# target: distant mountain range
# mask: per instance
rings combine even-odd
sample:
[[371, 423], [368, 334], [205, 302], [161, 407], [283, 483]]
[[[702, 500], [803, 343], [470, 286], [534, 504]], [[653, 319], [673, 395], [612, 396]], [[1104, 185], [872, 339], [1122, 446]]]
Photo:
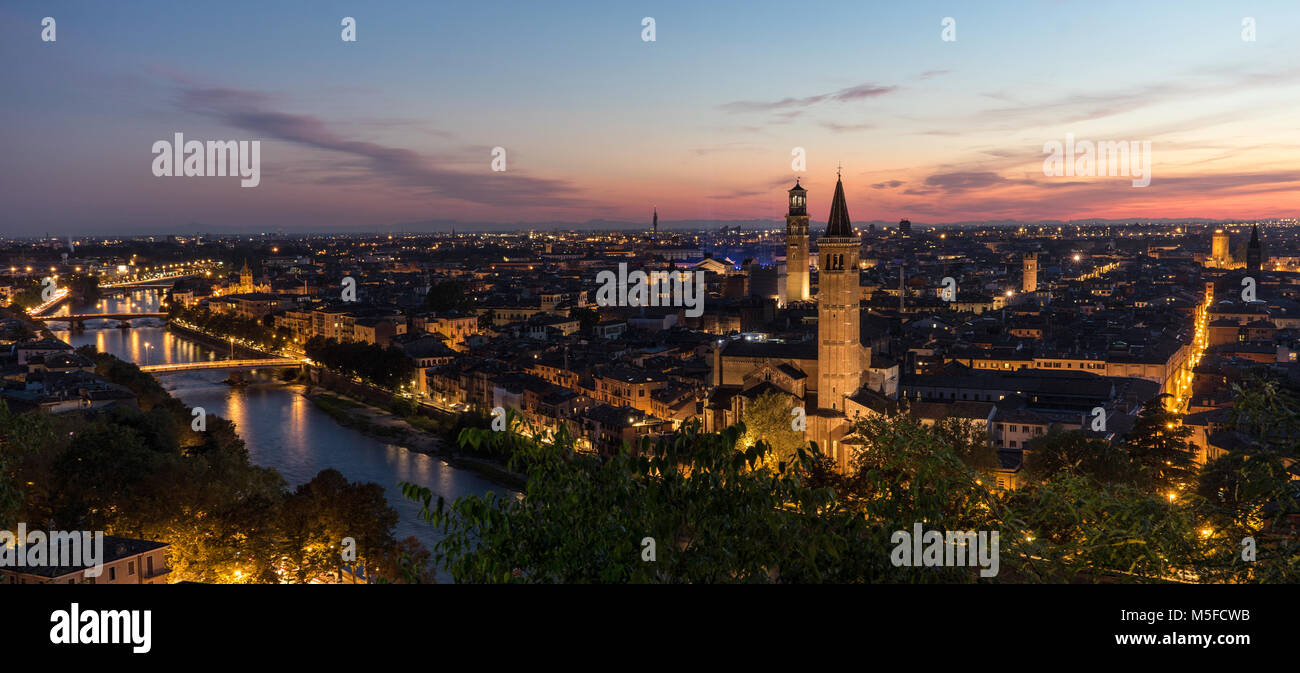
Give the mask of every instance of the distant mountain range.
[[[453, 230], [466, 233], [536, 231], [650, 231], [649, 223], [620, 220], [594, 219], [583, 222], [566, 222], [562, 221], [509, 223], [449, 220], [431, 220], [367, 225], [320, 230], [220, 226], [194, 222], [168, 230], [141, 231], [115, 234], [121, 236], [193, 235], [198, 233], [222, 235], [233, 234], [254, 235], [264, 233], [285, 235], [311, 233], [445, 233]], [[1001, 227], [1079, 225], [1090, 226], [1146, 224], [1185, 225], [1209, 225], [1259, 222], [1283, 218], [1251, 219], [1164, 218], [1096, 219], [1092, 218], [1071, 221], [1059, 220], [1024, 221], [1011, 219], [966, 221], [947, 223], [929, 223], [912, 220], [914, 231], [932, 227], [944, 229], [968, 226]], [[710, 220], [661, 220], [659, 224], [659, 232], [718, 230], [722, 228], [746, 230], [784, 228], [784, 219]], [[873, 223], [878, 228], [896, 229], [898, 221], [854, 221], [854, 227], [862, 229]], [[102, 238], [102, 234], [86, 234]], [[819, 222], [813, 221], [815, 230]]]
[[[459, 232], [498, 231], [589, 231], [594, 230], [649, 231], [648, 223], [604, 219], [581, 222], [543, 222], [497, 223], [444, 220], [433, 220], [364, 227], [357, 231], [394, 233], [401, 232], [447, 232], [454, 229]], [[1024, 221], [1011, 219], [970, 221], [934, 224], [912, 220], [913, 228], [952, 228], [966, 226], [999, 227], [1084, 225], [1099, 226], [1110, 225], [1121, 226], [1134, 224], [1207, 225], [1251, 222], [1259, 220], [1189, 218], [1134, 218], [1130, 219], [1088, 219], [1071, 221], [1055, 220]], [[784, 219], [714, 220], [659, 220], [659, 231], [689, 231], [739, 227], [743, 230], [770, 229], [784, 226]], [[853, 223], [855, 227], [863, 228], [874, 223], [878, 228], [898, 226], [898, 221], [871, 220]]]

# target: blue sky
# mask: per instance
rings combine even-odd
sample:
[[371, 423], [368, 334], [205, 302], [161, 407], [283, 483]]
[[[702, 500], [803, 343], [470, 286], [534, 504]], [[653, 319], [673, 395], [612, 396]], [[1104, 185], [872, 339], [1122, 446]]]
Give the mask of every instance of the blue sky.
[[[0, 6], [1, 126], [6, 152], [0, 163], [0, 235], [34, 231], [106, 233], [208, 229], [327, 230], [434, 219], [501, 223], [643, 218], [653, 204], [669, 220], [779, 218], [794, 147], [805, 149], [812, 213], [822, 217], [841, 163], [853, 218], [936, 222], [1010, 218], [1295, 216], [1300, 88], [1300, 2], [1029, 3], [697, 2], [357, 2], [193, 3], [10, 2]], [[152, 176], [150, 146], [180, 130], [193, 139], [261, 140], [263, 181], [251, 190], [227, 178], [163, 178]], [[1120, 179], [1061, 180], [1042, 174], [1043, 144], [1067, 135], [1098, 140], [1152, 141], [1153, 181], [1142, 190]], [[357, 42], [339, 40], [344, 15], [357, 20]], [[507, 149], [507, 171], [490, 171], [491, 148]], [[41, 42], [41, 18], [57, 20], [57, 42]], [[655, 17], [656, 42], [641, 41], [641, 19]], [[943, 17], [956, 19], [956, 42], [941, 40]], [[1256, 41], [1242, 40], [1242, 19], [1255, 19]]]

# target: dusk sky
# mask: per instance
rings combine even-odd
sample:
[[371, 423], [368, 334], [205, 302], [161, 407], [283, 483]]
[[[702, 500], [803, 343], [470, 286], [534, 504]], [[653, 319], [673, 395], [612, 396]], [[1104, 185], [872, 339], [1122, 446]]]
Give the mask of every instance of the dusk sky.
[[[0, 236], [212, 231], [338, 231], [429, 220], [502, 223], [606, 220], [647, 221], [654, 205], [664, 221], [782, 218], [786, 188], [802, 175], [814, 222], [824, 222], [840, 163], [853, 221], [910, 219], [927, 223], [1003, 219], [1295, 217], [1300, 207], [1300, 2], [706, 2], [680, 2], [99, 2], [6, 2], [0, 8], [0, 139]], [[151, 145], [178, 132], [197, 140], [261, 140], [261, 184], [245, 189], [232, 177], [154, 177]], [[1050, 177], [1043, 174], [1044, 142], [1092, 141], [1151, 141], [1151, 185], [1135, 188], [1127, 176]], [[345, 15], [357, 19], [357, 42], [340, 40]], [[506, 148], [507, 171], [491, 171], [492, 147]], [[42, 17], [57, 20], [56, 42], [41, 41]], [[807, 172], [791, 170], [794, 147], [806, 149]], [[642, 41], [642, 17], [655, 18], [656, 41]], [[943, 17], [956, 19], [956, 41], [941, 40]], [[1243, 41], [1243, 17], [1254, 18], [1256, 41]]]

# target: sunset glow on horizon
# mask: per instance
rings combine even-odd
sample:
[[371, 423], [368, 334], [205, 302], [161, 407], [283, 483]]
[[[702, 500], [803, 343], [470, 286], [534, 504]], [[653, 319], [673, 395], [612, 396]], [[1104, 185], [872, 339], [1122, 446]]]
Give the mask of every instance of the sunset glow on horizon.
[[[1246, 10], [1209, 2], [1123, 3], [882, 6], [859, 2], [812, 4], [655, 2], [640, 8], [599, 3], [394, 3], [376, 7], [339, 2], [266, 6], [246, 1], [197, 8], [150, 1], [110, 7], [19, 2], [0, 7], [0, 82], [7, 99], [0, 113], [7, 154], [0, 164], [0, 235], [258, 230], [337, 231], [455, 220], [476, 226], [580, 223], [596, 220], [646, 224], [657, 207], [662, 225], [695, 220], [780, 220], [787, 189], [801, 177], [814, 223], [825, 221], [839, 165], [854, 222], [911, 220], [926, 224], [996, 220], [1296, 217], [1300, 199], [1300, 44], [1300, 5], [1269, 1]], [[198, 140], [261, 140], [261, 183], [248, 189], [232, 178], [155, 177], [150, 171], [152, 144], [179, 132]], [[1066, 141], [1150, 143], [1150, 185], [1136, 188], [1128, 176], [1045, 176], [1045, 144]], [[356, 17], [357, 42], [340, 41], [340, 18]], [[58, 41], [41, 42], [44, 16], [58, 19]], [[656, 41], [642, 41], [642, 17], [655, 17]], [[495, 146], [506, 149], [506, 171], [490, 169]], [[955, 41], [940, 39], [945, 16], [956, 18]], [[796, 147], [806, 153], [806, 173], [791, 169]], [[1258, 39], [1243, 40], [1243, 16], [1251, 17]]]

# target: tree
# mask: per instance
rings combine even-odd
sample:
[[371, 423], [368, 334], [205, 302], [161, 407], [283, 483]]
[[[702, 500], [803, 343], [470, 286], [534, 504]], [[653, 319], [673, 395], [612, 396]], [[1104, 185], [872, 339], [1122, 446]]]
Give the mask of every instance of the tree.
[[387, 347], [359, 342], [342, 342], [317, 336], [310, 339], [304, 349], [308, 357], [331, 370], [350, 376], [356, 376], [382, 386], [392, 389], [410, 382], [415, 372], [415, 362], [399, 348], [391, 346]]
[[386, 554], [381, 560], [376, 572], [383, 582], [410, 584], [427, 584], [436, 582], [436, 576], [431, 566], [432, 557], [415, 536], [408, 536], [396, 544], [391, 553]]
[[1243, 384], [1232, 385], [1235, 401], [1229, 415], [1234, 428], [1243, 442], [1240, 450], [1255, 454], [1264, 453], [1294, 458], [1300, 457], [1300, 405], [1292, 391], [1280, 381], [1255, 375]]
[[1042, 482], [1062, 473], [1080, 475], [1101, 484], [1134, 483], [1134, 468], [1127, 453], [1112, 442], [1090, 437], [1082, 431], [1061, 431], [1053, 428], [1048, 434], [1033, 438], [1025, 452], [1024, 469], [1029, 476], [1037, 481]]
[[399, 516], [387, 503], [382, 486], [372, 483], [349, 482], [336, 469], [326, 469], [317, 474], [311, 481], [298, 487], [284, 502], [280, 517], [287, 573], [301, 583], [338, 569], [342, 562], [342, 543], [345, 538], [352, 538], [357, 544], [357, 564], [370, 569], [376, 568], [398, 546], [391, 534]]
[[960, 460], [972, 469], [985, 475], [990, 475], [1001, 466], [997, 453], [997, 449], [991, 440], [988, 430], [983, 423], [976, 424], [954, 416], [938, 420], [931, 428], [941, 442], [947, 445]]
[[1193, 430], [1182, 425], [1178, 416], [1166, 409], [1163, 395], [1150, 401], [1144, 406], [1125, 440], [1124, 445], [1137, 471], [1137, 477], [1144, 486], [1163, 494], [1180, 492], [1194, 483], [1196, 471], [1193, 449], [1188, 440]]
[[[447, 569], [457, 582], [788, 582], [829, 580], [834, 558], [850, 553], [864, 525], [860, 518], [832, 509], [834, 492], [804, 486], [794, 470], [774, 471], [765, 466], [763, 441], [742, 452], [735, 451], [740, 430], [701, 434], [694, 425], [671, 437], [626, 449], [607, 459], [574, 453], [572, 439], [562, 431], [550, 442], [521, 441], [510, 465], [528, 465], [525, 498], [496, 493], [463, 497], [450, 504], [424, 487], [403, 483], [405, 496], [422, 503], [422, 515], [445, 534], [432, 553], [436, 562]], [[470, 429], [462, 433], [462, 444], [473, 447], [505, 441], [502, 433]]]
[[414, 401], [400, 397], [394, 397], [389, 406], [390, 410], [396, 415], [402, 417], [407, 417], [415, 415], [417, 411], [417, 407]]
[[0, 530], [13, 530], [22, 502], [22, 495], [13, 478], [13, 474], [9, 466], [9, 459], [0, 453]]
[[[746, 404], [742, 417], [743, 430], [737, 444], [737, 450], [746, 450], [762, 441], [768, 444], [769, 448], [764, 457], [774, 469], [780, 462], [788, 463], [793, 461], [796, 451], [805, 444], [802, 431], [793, 430], [793, 422], [797, 417], [792, 413], [796, 408], [796, 400], [792, 396], [768, 390], [764, 392]], [[800, 407], [799, 412], [805, 411]]]
[[99, 277], [94, 275], [80, 274], [72, 276], [69, 280], [68, 285], [72, 296], [83, 302], [90, 303], [97, 302], [101, 297], [99, 286]]
[[[252, 465], [232, 422], [209, 414], [206, 433], [190, 430], [191, 411], [134, 366], [91, 351], [100, 372], [114, 382], [131, 387], [141, 396], [143, 410], [122, 405], [91, 414], [15, 415], [0, 401], [0, 525], [10, 520], [51, 523], [52, 528], [102, 530], [109, 534], [168, 542], [171, 580], [250, 583], [309, 577], [335, 568], [343, 536], [357, 539], [363, 560], [374, 567], [399, 551], [391, 533], [397, 519], [378, 484], [348, 483], [339, 473], [328, 470], [290, 494], [277, 471]], [[418, 560], [418, 548], [405, 550]], [[18, 490], [16, 513], [12, 487]]]
[[1005, 520], [1017, 521], [1021, 533], [1014, 537], [1003, 532], [1003, 563], [1013, 568], [1013, 579], [1042, 582], [1115, 581], [1125, 582], [1194, 581], [1214, 545], [1199, 534], [1194, 508], [1184, 502], [1170, 503], [1161, 495], [1123, 485], [1099, 484], [1085, 477], [1061, 472], [1051, 477], [1047, 482], [1012, 492], [1005, 498]]
[[[1229, 452], [1209, 462], [1201, 471], [1196, 489], [1197, 502], [1209, 536], [1224, 542], [1209, 573], [1224, 581], [1295, 582], [1300, 576], [1300, 542], [1287, 520], [1300, 513], [1300, 481], [1295, 478], [1300, 425], [1295, 397], [1283, 382], [1255, 375], [1233, 389], [1236, 399], [1230, 412], [1232, 448]], [[1256, 545], [1257, 561], [1244, 561], [1240, 553], [1239, 542], [1248, 539]]]
[[434, 283], [426, 295], [425, 300], [425, 306], [436, 312], [447, 312], [454, 311], [467, 312], [473, 307], [473, 300], [465, 294], [463, 285], [456, 281], [448, 280]]
[[[461, 434], [461, 447], [483, 451], [513, 441], [512, 467], [528, 468], [524, 498], [495, 494], [464, 497], [450, 503], [417, 485], [402, 484], [404, 496], [422, 503], [422, 515], [444, 534], [433, 550], [433, 561], [460, 582], [951, 582], [998, 581], [1076, 582], [1295, 581], [1300, 571], [1294, 545], [1263, 532], [1260, 543], [1272, 545], [1256, 565], [1239, 563], [1240, 539], [1208, 526], [1200, 498], [1182, 497], [1173, 502], [1150, 490], [1069, 473], [1064, 462], [1043, 481], [1009, 493], [992, 488], [940, 431], [903, 414], [858, 419], [853, 436], [857, 446], [848, 471], [842, 471], [826, 456], [801, 446], [790, 463], [772, 469], [766, 440], [737, 452], [741, 427], [706, 434], [693, 425], [672, 436], [628, 446], [609, 458], [577, 454], [564, 432], [545, 443], [507, 433], [468, 429]], [[894, 536], [919, 524], [932, 531], [981, 531], [999, 534], [1000, 573], [984, 579], [974, 567], [893, 566]]]

